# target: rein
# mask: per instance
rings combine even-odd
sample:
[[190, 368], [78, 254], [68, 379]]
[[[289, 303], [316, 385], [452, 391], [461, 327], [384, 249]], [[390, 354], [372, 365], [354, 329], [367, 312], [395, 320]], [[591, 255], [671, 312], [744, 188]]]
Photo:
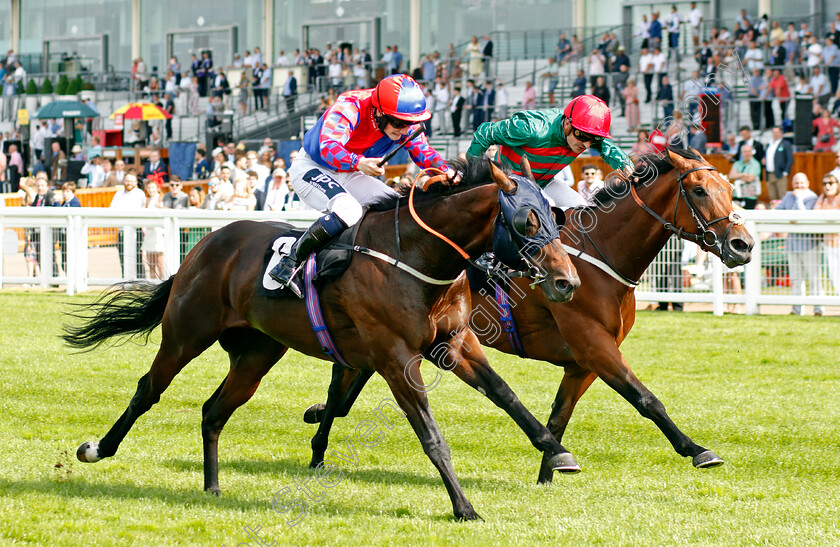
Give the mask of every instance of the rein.
[[[503, 269], [507, 269], [505, 277], [529, 277], [534, 281], [530, 285], [532, 289], [537, 285], [545, 281], [545, 276], [539, 268], [529, 260], [525, 259], [526, 265], [530, 268], [528, 271], [510, 270], [500, 264], [487, 266], [480, 260], [473, 260], [462, 248], [445, 236], [427, 225], [419, 216], [414, 207], [413, 198], [415, 189], [418, 181], [423, 174], [430, 173], [436, 174], [428, 178], [423, 185], [424, 191], [429, 188], [433, 183], [446, 181], [446, 175], [442, 170], [435, 168], [427, 168], [420, 171], [416, 176], [409, 192], [408, 207], [413, 219], [425, 230], [448, 244], [473, 266], [482, 271], [490, 278], [497, 276]], [[500, 207], [497, 217], [502, 214], [502, 220], [505, 220]], [[508, 230], [513, 229], [504, 222]]]
[[[699, 233], [686, 232], [683, 228], [676, 228], [676, 218], [680, 200], [676, 201], [674, 209], [673, 223], [667, 221], [645, 204], [643, 200], [639, 197], [634, 185], [630, 183], [630, 191], [636, 203], [644, 210], [662, 224], [665, 229], [671, 231], [679, 237], [696, 243], [709, 249], [717, 248], [721, 250], [723, 240], [725, 240], [734, 225], [740, 225], [744, 223], [743, 218], [734, 211], [727, 216], [717, 218], [710, 221], [706, 221], [686, 192], [683, 181], [691, 173], [702, 170], [717, 171], [715, 167], [708, 165], [702, 165], [678, 174], [677, 180], [680, 194], [697, 226]], [[724, 220], [730, 220], [731, 222], [723, 237], [719, 238], [709, 227], [714, 224]]]
[[424, 190], [434, 182], [441, 180], [441, 176], [445, 179], [445, 174], [442, 170], [435, 168], [428, 168], [422, 170], [417, 174], [409, 192], [408, 207], [412, 218], [425, 230], [448, 244], [459, 253], [461, 257], [469, 261], [470, 257], [461, 247], [439, 232], [427, 225], [419, 216], [415, 210], [413, 200], [414, 192], [417, 186], [417, 181], [424, 173], [431, 172], [435, 172], [438, 176], [429, 178], [424, 185]]
[[[707, 222], [689, 197], [683, 184], [683, 180], [691, 173], [702, 170], [717, 171], [715, 167], [708, 165], [702, 165], [691, 169], [683, 173], [679, 173], [677, 178], [680, 194], [697, 226], [700, 233], [687, 232], [683, 229], [675, 226], [676, 222], [677, 210], [681, 200], [677, 200], [674, 209], [673, 223], [669, 222], [653, 210], [639, 197], [634, 185], [630, 183], [630, 192], [635, 202], [667, 229], [681, 238], [692, 241], [709, 249], [720, 247], [734, 225], [741, 225], [745, 222], [742, 217], [733, 211], [728, 216], [715, 219]], [[584, 249], [579, 250], [561, 243], [562, 248], [568, 253], [597, 267], [627, 287], [634, 288], [638, 285], [640, 281], [635, 281], [622, 274], [614, 267], [597, 246], [586, 230], [578, 229], [584, 241]], [[731, 223], [720, 240], [715, 233], [709, 229], [712, 224], [728, 219]], [[588, 240], [600, 257], [600, 260], [584, 252]]]

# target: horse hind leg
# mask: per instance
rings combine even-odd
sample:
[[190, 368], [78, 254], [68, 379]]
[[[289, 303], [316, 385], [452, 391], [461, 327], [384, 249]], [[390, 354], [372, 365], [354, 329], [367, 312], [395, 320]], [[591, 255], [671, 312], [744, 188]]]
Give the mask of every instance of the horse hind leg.
[[[346, 417], [364, 386], [373, 374], [373, 370], [351, 370], [337, 363], [333, 364], [331, 383], [328, 390], [327, 404], [311, 405], [305, 412], [304, 419], [307, 423], [319, 423], [318, 429], [311, 442], [312, 456], [310, 467], [315, 468], [323, 462], [329, 439], [329, 434], [335, 417]], [[308, 422], [307, 417], [313, 420]]]
[[284, 354], [288, 348], [266, 335], [254, 329], [234, 329], [224, 332], [220, 341], [229, 354], [231, 367], [227, 376], [202, 408], [202, 432], [204, 463], [204, 490], [216, 494], [220, 493], [218, 477], [218, 440], [223, 427], [237, 408], [249, 400], [258, 387], [263, 377]]
[[[341, 402], [336, 409], [334, 417], [346, 417], [351, 409], [361, 391], [374, 372], [370, 370], [359, 369], [353, 370], [342, 367], [342, 373], [339, 380], [340, 384], [338, 391], [341, 397]], [[326, 403], [316, 403], [307, 408], [304, 413], [304, 422], [310, 424], [321, 423], [325, 416], [326, 407]]]
[[172, 333], [166, 320], [163, 326], [163, 336], [161, 344], [149, 372], [139, 379], [136, 391], [125, 411], [101, 440], [83, 443], [77, 450], [77, 458], [82, 462], [93, 463], [105, 458], [113, 456], [117, 451], [120, 444], [138, 418], [156, 404], [175, 376], [193, 359], [200, 354], [216, 340], [215, 335], [208, 335], [201, 339], [194, 338], [185, 343], [183, 339], [176, 343], [177, 337]]

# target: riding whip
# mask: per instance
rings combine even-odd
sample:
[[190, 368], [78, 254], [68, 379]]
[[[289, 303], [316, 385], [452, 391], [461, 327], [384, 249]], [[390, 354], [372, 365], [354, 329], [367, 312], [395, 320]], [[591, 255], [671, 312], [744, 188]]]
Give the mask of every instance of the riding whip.
[[404, 141], [397, 147], [384, 156], [377, 164], [378, 167], [381, 167], [392, 157], [410, 141], [425, 131], [425, 127], [421, 124], [417, 129], [410, 134], [408, 138]]

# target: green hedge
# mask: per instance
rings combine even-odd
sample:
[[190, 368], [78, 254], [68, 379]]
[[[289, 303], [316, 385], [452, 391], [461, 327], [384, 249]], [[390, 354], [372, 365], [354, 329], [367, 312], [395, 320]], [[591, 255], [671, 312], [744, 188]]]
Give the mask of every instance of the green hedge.
[[56, 88], [56, 93], [59, 95], [66, 95], [68, 91], [69, 83], [68, 77], [64, 74], [60, 76], [60, 78]]

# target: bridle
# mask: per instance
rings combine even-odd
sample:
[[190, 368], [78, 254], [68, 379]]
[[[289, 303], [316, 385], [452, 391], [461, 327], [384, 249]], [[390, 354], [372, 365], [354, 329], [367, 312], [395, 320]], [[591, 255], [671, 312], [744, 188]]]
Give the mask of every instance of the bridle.
[[[528, 277], [532, 279], [531, 288], [547, 280], [546, 274], [532, 259], [527, 253], [520, 252], [520, 257], [528, 269], [524, 271], [507, 271], [508, 267], [497, 261], [488, 266], [477, 260], [472, 259], [466, 251], [441, 233], [427, 225], [419, 216], [415, 210], [413, 200], [414, 192], [417, 186], [417, 180], [423, 175], [431, 172], [438, 173], [431, 177], [423, 184], [424, 191], [435, 182], [445, 182], [446, 174], [441, 170], [434, 168], [428, 168], [420, 171], [415, 178], [409, 193], [408, 202], [409, 213], [421, 228], [448, 244], [473, 266], [491, 276], [505, 270], [507, 277]], [[494, 225], [494, 230], [500, 219], [506, 230], [510, 231], [514, 230], [513, 222], [504, 215], [501, 204]], [[494, 234], [491, 230], [490, 241], [494, 241]]]
[[[630, 182], [630, 192], [638, 205], [662, 224], [665, 229], [671, 231], [679, 237], [696, 243], [710, 250], [716, 250], [721, 254], [723, 243], [727, 238], [733, 226], [743, 224], [745, 219], [733, 211], [728, 215], [707, 221], [700, 212], [696, 205], [689, 196], [683, 183], [684, 179], [692, 173], [703, 170], [718, 171], [713, 165], [702, 165], [678, 174], [677, 181], [681, 198], [676, 200], [674, 209], [673, 222], [669, 222], [662, 217], [645, 204], [636, 191], [635, 186]], [[681, 228], [676, 228], [678, 207], [681, 202], [685, 203], [696, 224], [699, 233], [688, 232]], [[732, 223], [726, 230], [723, 237], [719, 238], [709, 227], [723, 220], [728, 220]]]
[[[711, 250], [716, 250], [721, 253], [723, 244], [733, 226], [744, 224], [744, 219], [733, 211], [728, 216], [706, 221], [689, 196], [682, 181], [690, 174], [700, 170], [718, 171], [715, 167], [708, 165], [702, 165], [678, 174], [677, 181], [681, 198], [676, 200], [674, 211], [673, 222], [669, 222], [654, 211], [640, 198], [632, 182], [628, 181], [630, 192], [637, 204], [667, 229], [679, 237], [694, 242]], [[595, 265], [623, 284], [631, 288], [636, 287], [640, 282], [629, 278], [617, 270], [598, 247], [587, 231], [580, 227], [579, 231], [584, 241], [584, 249], [580, 250], [563, 244], [563, 248], [569, 253]], [[683, 228], [676, 228], [678, 206], [683, 200], [686, 204], [690, 213], [696, 224], [699, 233], [686, 232]], [[723, 237], [719, 238], [709, 227], [714, 224], [727, 219], [731, 222]], [[588, 241], [601, 259], [599, 260], [584, 253]]]

